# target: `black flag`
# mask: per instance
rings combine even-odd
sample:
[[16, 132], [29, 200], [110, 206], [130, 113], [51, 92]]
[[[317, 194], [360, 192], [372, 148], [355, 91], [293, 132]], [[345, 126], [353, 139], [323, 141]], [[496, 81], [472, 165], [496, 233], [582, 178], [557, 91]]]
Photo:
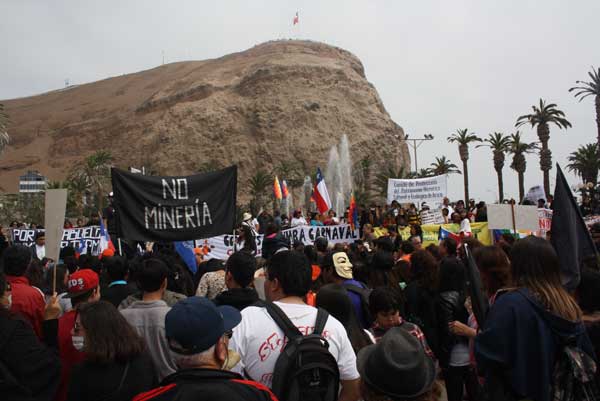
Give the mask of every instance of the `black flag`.
[[120, 222], [119, 235], [126, 239], [145, 241], [155, 240], [176, 241], [199, 239], [232, 232], [235, 224], [236, 191], [237, 183], [237, 167], [233, 166], [222, 170], [190, 176], [148, 176], [131, 173], [113, 168], [111, 171], [116, 213]]
[[567, 290], [572, 291], [578, 286], [580, 279], [580, 269], [581, 263], [584, 257], [596, 254], [596, 250], [590, 234], [585, 224], [582, 216], [561, 169], [557, 163], [557, 172], [554, 196], [554, 200], [552, 204], [553, 210], [553, 215], [551, 229], [551, 242], [559, 258], [563, 285]]

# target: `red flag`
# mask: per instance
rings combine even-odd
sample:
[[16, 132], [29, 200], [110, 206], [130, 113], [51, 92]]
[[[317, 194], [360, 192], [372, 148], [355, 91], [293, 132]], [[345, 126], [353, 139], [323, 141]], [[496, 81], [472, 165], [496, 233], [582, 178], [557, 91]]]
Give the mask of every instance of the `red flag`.
[[356, 208], [356, 204], [353, 192], [351, 194], [348, 215], [348, 221], [350, 225], [352, 230], [354, 230], [357, 225], [358, 221], [358, 212]]
[[295, 25], [299, 23], [299, 16], [297, 11], [293, 19], [293, 25]]
[[313, 189], [313, 196], [315, 200], [319, 213], [324, 214], [331, 209], [332, 205], [325, 182], [321, 172], [320, 168], [317, 168], [316, 182]]

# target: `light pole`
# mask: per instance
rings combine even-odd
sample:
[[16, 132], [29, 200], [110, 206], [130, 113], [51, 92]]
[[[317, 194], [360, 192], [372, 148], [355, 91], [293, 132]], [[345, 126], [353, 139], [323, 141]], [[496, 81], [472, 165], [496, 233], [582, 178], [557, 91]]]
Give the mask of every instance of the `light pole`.
[[433, 135], [429, 134], [425, 134], [423, 138], [409, 138], [409, 135], [405, 135], [405, 141], [410, 141], [412, 145], [414, 154], [415, 164], [415, 173], [419, 172], [418, 171], [418, 167], [417, 150], [424, 141], [428, 141], [434, 139]]

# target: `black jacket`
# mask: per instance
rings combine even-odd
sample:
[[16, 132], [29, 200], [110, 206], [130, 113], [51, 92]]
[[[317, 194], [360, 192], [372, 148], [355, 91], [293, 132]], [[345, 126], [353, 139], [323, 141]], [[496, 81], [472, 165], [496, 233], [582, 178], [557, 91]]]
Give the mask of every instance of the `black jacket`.
[[276, 396], [265, 386], [256, 382], [245, 380], [238, 374], [226, 371], [210, 369], [189, 369], [179, 371], [165, 378], [162, 382], [161, 387], [139, 395], [132, 401], [250, 401], [277, 401]]
[[254, 304], [259, 300], [258, 294], [254, 288], [232, 288], [217, 295], [213, 302], [218, 306], [228, 305], [233, 307], [241, 311], [245, 308]]
[[136, 286], [129, 283], [127, 284], [117, 284], [112, 286], [108, 286], [101, 290], [101, 299], [111, 303], [118, 308], [121, 302], [129, 296], [135, 294], [138, 290]]
[[409, 283], [404, 292], [406, 295], [406, 319], [411, 322], [418, 325], [423, 332], [430, 347], [437, 359], [439, 357], [438, 318], [436, 311], [436, 295], [429, 290], [420, 286], [416, 281]]
[[271, 235], [263, 237], [262, 248], [262, 257], [267, 260], [279, 250], [283, 248], [288, 249], [290, 248], [290, 244], [289, 240], [280, 233], [275, 234], [277, 235]]
[[468, 313], [464, 305], [465, 300], [464, 296], [457, 291], [446, 291], [439, 294], [437, 301], [436, 310], [438, 325], [439, 352], [438, 358], [442, 367], [446, 367], [448, 365], [450, 353], [453, 346], [459, 342], [468, 343], [468, 338], [454, 335], [449, 331], [448, 322], [459, 321], [464, 324], [468, 324]]
[[52, 400], [54, 396], [60, 380], [60, 362], [56, 351], [41, 343], [31, 327], [27, 322], [13, 317], [8, 312], [2, 311], [0, 315], [0, 399], [15, 401]]
[[138, 394], [154, 387], [158, 382], [152, 359], [146, 352], [136, 357], [127, 364], [120, 364], [116, 362], [105, 364], [87, 361], [75, 366], [71, 376], [67, 397], [67, 401], [128, 401]]

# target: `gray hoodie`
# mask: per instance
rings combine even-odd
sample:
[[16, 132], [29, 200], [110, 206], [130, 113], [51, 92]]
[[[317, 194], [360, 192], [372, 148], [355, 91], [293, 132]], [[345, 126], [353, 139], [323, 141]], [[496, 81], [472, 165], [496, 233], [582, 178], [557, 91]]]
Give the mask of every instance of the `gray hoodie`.
[[154, 363], [160, 381], [165, 377], [173, 373], [177, 370], [173, 355], [170, 350], [168, 344], [165, 334], [165, 314], [171, 309], [164, 300], [158, 300], [156, 301], [137, 301], [133, 303], [128, 307], [120, 310], [122, 314], [129, 323], [145, 340], [147, 345], [147, 349]]

